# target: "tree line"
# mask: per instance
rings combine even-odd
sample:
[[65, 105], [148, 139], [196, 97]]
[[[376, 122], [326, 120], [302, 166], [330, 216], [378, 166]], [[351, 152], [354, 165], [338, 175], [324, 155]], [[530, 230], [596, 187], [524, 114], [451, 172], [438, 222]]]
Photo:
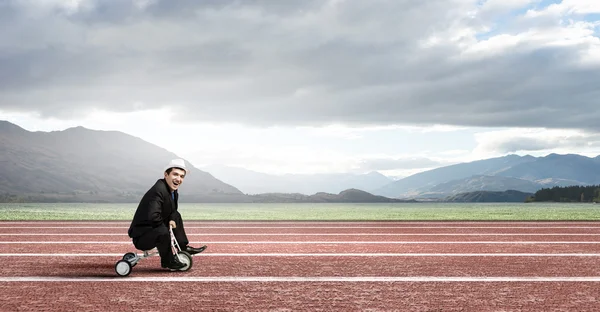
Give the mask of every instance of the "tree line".
[[565, 187], [557, 186], [550, 188], [543, 188], [539, 190], [531, 197], [526, 200], [529, 202], [546, 202], [550, 201], [555, 202], [593, 202], [600, 203], [600, 185], [593, 185], [589, 186], [567, 186]]

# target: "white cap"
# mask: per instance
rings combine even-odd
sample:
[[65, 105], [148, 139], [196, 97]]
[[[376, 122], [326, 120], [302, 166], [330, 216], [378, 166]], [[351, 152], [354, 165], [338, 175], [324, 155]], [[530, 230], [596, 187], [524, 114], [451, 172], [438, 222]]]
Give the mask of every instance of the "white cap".
[[164, 171], [166, 171], [170, 168], [179, 168], [185, 171], [187, 175], [187, 169], [185, 165], [185, 161], [182, 159], [172, 159], [166, 167], [165, 165]]

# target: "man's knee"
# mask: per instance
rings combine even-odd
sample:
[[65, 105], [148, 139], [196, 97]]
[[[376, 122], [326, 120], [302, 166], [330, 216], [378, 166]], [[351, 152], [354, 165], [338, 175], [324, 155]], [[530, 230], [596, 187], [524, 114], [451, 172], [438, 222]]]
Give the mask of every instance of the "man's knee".
[[157, 236], [169, 236], [170, 234], [168, 228], [164, 225], [161, 224], [161, 225], [153, 229]]
[[170, 244], [170, 234], [165, 226], [160, 226], [145, 233], [139, 237], [133, 238], [133, 243], [136, 248], [140, 250], [148, 250], [152, 249], [156, 247], [160, 247], [165, 248], [164, 246]]
[[143, 251], [150, 250], [156, 247], [152, 240], [147, 239], [146, 240], [144, 236], [140, 236], [142, 237], [137, 237], [133, 238], [133, 243], [136, 248]]

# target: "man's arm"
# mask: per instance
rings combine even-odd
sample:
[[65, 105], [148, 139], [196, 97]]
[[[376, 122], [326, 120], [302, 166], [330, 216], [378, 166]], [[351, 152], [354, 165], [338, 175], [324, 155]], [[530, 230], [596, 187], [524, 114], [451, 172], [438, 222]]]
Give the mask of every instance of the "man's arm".
[[148, 218], [152, 223], [154, 227], [158, 226], [163, 223], [162, 212], [162, 207], [164, 200], [163, 196], [160, 192], [156, 191], [150, 199], [149, 201]]

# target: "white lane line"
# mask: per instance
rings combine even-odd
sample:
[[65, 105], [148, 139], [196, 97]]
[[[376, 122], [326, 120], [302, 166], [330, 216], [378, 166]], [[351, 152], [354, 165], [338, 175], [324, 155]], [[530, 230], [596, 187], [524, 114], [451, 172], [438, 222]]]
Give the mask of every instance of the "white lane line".
[[204, 277], [120, 277], [62, 277], [58, 276], [54, 277], [50, 276], [18, 276], [16, 277], [0, 277], [0, 282], [383, 282], [387, 283], [392, 282], [600, 282], [600, 276], [581, 276], [572, 277], [554, 276], [544, 277], [540, 276], [532, 277], [508, 276], [488, 277], [439, 276], [413, 276], [397, 277], [383, 276], [379, 277], [375, 276], [355, 276], [341, 277], [337, 276], [329, 277], [310, 277], [288, 276], [275, 277], [267, 276], [226, 276]]
[[[335, 225], [343, 226], [347, 225], [354, 226], [367, 226], [371, 225], [380, 226], [406, 226], [410, 227], [412, 225], [416, 227], [427, 226], [439, 227], [444, 226], [464, 226], [468, 225], [481, 226], [487, 225], [496, 226], [528, 226], [535, 225], [543, 227], [562, 226], [587, 226], [596, 227], [600, 226], [600, 220], [596, 220], [578, 221], [579, 220], [565, 221], [434, 221], [389, 221], [385, 220], [365, 221], [358, 220], [322, 221], [279, 221], [275, 220], [271, 221], [206, 221], [184, 220], [186, 226], [213, 226], [217, 227], [222, 226], [241, 226], [246, 225], [250, 227], [283, 225], [300, 226], [320, 226], [324, 225], [337, 226]], [[0, 225], [6, 226], [21, 225], [49, 226], [54, 225], [58, 226], [65, 225], [89, 225], [93, 226], [104, 225], [128, 227], [132, 221], [81, 221], [67, 220], [65, 221], [0, 221]]]
[[[537, 244], [541, 245], [546, 244], [600, 244], [600, 241], [192, 241], [191, 244], [197, 243], [210, 244], [291, 244], [295, 245], [312, 244], [324, 244], [328, 245], [343, 244], [401, 244], [486, 244], [499, 244], [503, 245], [522, 244]], [[0, 244], [25, 244], [29, 245], [34, 244], [132, 244], [131, 241], [0, 241]]]
[[[296, 257], [600, 257], [600, 253], [202, 253], [201, 257]], [[0, 257], [121, 257], [124, 253], [1, 253]]]
[[[292, 226], [294, 227], [286, 226], [189, 226], [185, 226], [186, 229], [600, 229], [600, 224], [597, 226]], [[0, 226], [0, 229], [128, 229], [128, 226], [16, 226]]]
[[[600, 236], [600, 233], [187, 233], [187, 236]], [[0, 236], [123, 236], [127, 237], [127, 234], [120, 233], [0, 233]]]
[[[505, 223], [516, 224], [524, 223], [529, 224], [556, 224], [579, 223], [596, 223], [599, 219], [583, 219], [579, 220], [575, 219], [567, 220], [562, 219], [554, 220], [539, 220], [541, 219], [529, 220], [525, 219], [519, 220], [509, 220], [505, 219], [499, 220], [489, 220], [485, 219], [479, 220], [475, 219], [453, 220], [424, 220], [382, 219], [339, 219], [315, 220], [305, 219], [301, 220], [279, 219], [272, 219], [268, 220], [260, 219], [253, 220], [233, 219], [229, 220], [223, 219], [192, 219], [188, 218], [185, 222], [201, 224], [276, 224], [280, 223], [291, 224], [335, 224], [339, 223], [384, 224], [421, 224], [425, 223], [440, 224], [501, 224]], [[60, 223], [91, 224], [97, 224], [101, 223], [108, 224], [127, 224], [131, 223], [131, 219], [99, 219], [95, 220], [89, 219], [32, 219], [18, 219], [12, 220], [4, 219], [0, 219], [0, 224], [16, 224], [14, 223], [27, 224]], [[185, 211], [184, 214], [183, 212], [185, 221]]]

